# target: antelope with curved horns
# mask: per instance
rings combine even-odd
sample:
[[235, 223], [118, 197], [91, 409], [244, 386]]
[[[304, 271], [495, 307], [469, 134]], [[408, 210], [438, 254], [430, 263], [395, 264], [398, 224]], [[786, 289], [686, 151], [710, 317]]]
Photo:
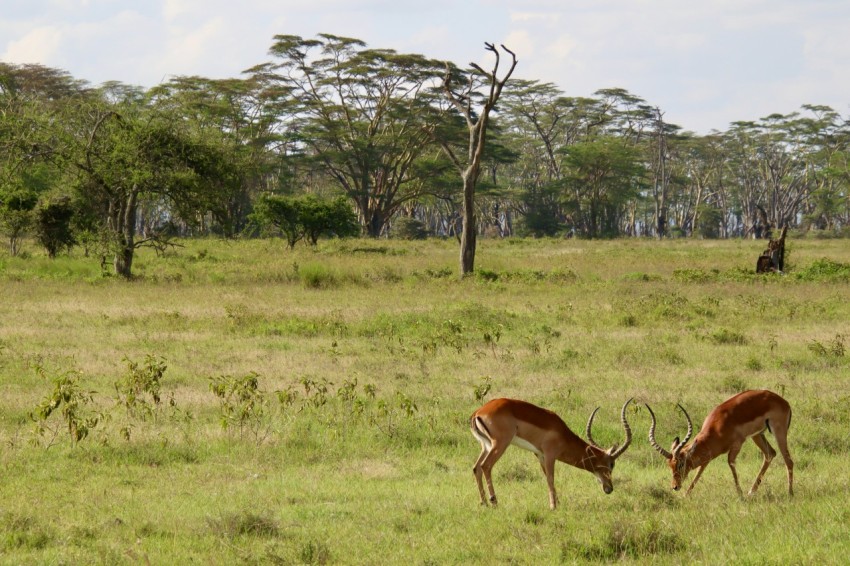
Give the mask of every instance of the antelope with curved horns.
[[682, 406], [678, 405], [687, 420], [687, 434], [683, 442], [675, 437], [670, 453], [659, 446], [655, 439], [656, 418], [651, 408], [647, 405], [652, 421], [649, 431], [649, 442], [667, 460], [673, 474], [673, 489], [678, 491], [691, 470], [697, 469], [697, 473], [687, 490], [686, 495], [690, 493], [708, 464], [717, 456], [728, 453], [727, 459], [739, 496], [743, 496], [736, 471], [735, 460], [744, 442], [750, 437], [764, 455], [762, 466], [748, 494], [755, 494], [770, 463], [776, 453], [765, 437], [765, 431], [773, 432], [787, 468], [789, 495], [793, 496], [793, 463], [787, 445], [787, 435], [791, 418], [791, 408], [787, 401], [775, 393], [765, 390], [754, 390], [740, 393], [728, 399], [713, 409], [706, 418], [701, 429], [690, 445], [688, 445], [693, 429], [690, 417]]
[[625, 452], [632, 440], [632, 433], [626, 418], [626, 410], [631, 398], [622, 407], [621, 420], [626, 436], [624, 445], [606, 450], [598, 446], [592, 438], [591, 429], [598, 407], [591, 413], [586, 427], [587, 443], [574, 433], [556, 413], [524, 401], [502, 398], [490, 401], [474, 412], [470, 419], [471, 431], [482, 447], [482, 451], [473, 468], [483, 506], [488, 504], [481, 476], [486, 479], [489, 491], [489, 502], [495, 506], [497, 502], [491, 478], [491, 470], [510, 444], [531, 451], [537, 456], [548, 484], [550, 508], [554, 510], [558, 504], [554, 482], [555, 461], [561, 461], [594, 474], [607, 495], [614, 491], [611, 476], [617, 458]]

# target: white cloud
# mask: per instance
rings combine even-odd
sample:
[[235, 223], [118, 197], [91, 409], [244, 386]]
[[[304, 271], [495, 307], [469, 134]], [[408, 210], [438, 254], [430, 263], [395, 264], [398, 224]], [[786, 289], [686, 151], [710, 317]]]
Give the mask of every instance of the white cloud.
[[551, 25], [557, 23], [560, 19], [560, 14], [556, 13], [536, 12], [512, 12], [509, 19], [513, 22], [522, 22], [537, 21], [547, 23]]
[[0, 59], [13, 63], [23, 64], [28, 63], [54, 64], [58, 59], [58, 54], [63, 38], [63, 32], [56, 26], [44, 26], [33, 29], [17, 40], [9, 41]]
[[545, 52], [547, 55], [555, 58], [561, 60], [567, 59], [574, 54], [578, 45], [578, 41], [567, 33], [558, 37], [552, 42], [547, 45]]
[[510, 32], [502, 43], [519, 56], [520, 52], [525, 58], [533, 57], [535, 52], [535, 43], [531, 36], [527, 30], [522, 29], [520, 30], [515, 30]]
[[213, 18], [192, 29], [186, 29], [179, 26], [172, 29], [168, 43], [168, 61], [171, 74], [198, 74], [200, 67], [209, 66], [211, 53], [222, 53], [226, 51], [229, 43], [226, 39], [226, 22], [221, 18]]
[[727, 128], [730, 121], [754, 119], [775, 112], [791, 112], [804, 103], [827, 104], [846, 113], [850, 94], [850, 38], [844, 28], [850, 19], [850, 4], [845, 0], [702, 0], [698, 3], [669, 0], [494, 0], [483, 2], [396, 0], [135, 0], [23, 0], [4, 3], [0, 27], [0, 59], [11, 62], [33, 62], [63, 68], [78, 78], [98, 83], [111, 79], [149, 87], [176, 74], [197, 74], [214, 78], [235, 77], [244, 69], [264, 61], [274, 34], [293, 34], [308, 38], [324, 32], [363, 39], [370, 46], [417, 53], [463, 65], [472, 60], [489, 69], [493, 60], [482, 44], [498, 38], [519, 57], [516, 77], [554, 83], [569, 96], [588, 96], [600, 88], [622, 87], [665, 111], [668, 119], [696, 132]]

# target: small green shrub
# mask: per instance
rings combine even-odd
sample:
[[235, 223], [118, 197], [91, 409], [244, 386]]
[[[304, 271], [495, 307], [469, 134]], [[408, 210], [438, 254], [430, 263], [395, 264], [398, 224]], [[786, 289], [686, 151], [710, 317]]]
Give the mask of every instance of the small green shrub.
[[427, 238], [429, 234], [425, 224], [420, 220], [412, 217], [404, 216], [399, 216], [392, 222], [391, 235], [396, 238], [407, 240], [422, 240]]
[[241, 438], [245, 433], [251, 433], [258, 442], [262, 440], [269, 434], [270, 422], [268, 411], [268, 395], [260, 389], [258, 375], [252, 372], [242, 377], [222, 376], [210, 378], [210, 389], [219, 400], [220, 414], [220, 424], [225, 430], [234, 428], [238, 430]]
[[138, 363], [126, 358], [124, 360], [127, 365], [127, 372], [123, 378], [114, 384], [119, 405], [125, 407], [128, 413], [143, 420], [150, 416], [154, 416], [161, 403], [161, 382], [167, 367], [165, 360], [148, 354], [143, 364]]
[[817, 356], [822, 357], [830, 357], [839, 358], [844, 357], [845, 353], [844, 337], [838, 333], [834, 339], [825, 344], [813, 339], [808, 345], [808, 349]]
[[805, 281], [841, 281], [845, 282], [850, 281], [850, 264], [834, 261], [827, 258], [823, 258], [813, 262], [810, 266], [794, 271], [794, 278]]
[[306, 542], [301, 546], [298, 558], [301, 564], [313, 565], [314, 564], [321, 565], [331, 563], [331, 555], [328, 545], [322, 541], [311, 540]]
[[[53, 389], [30, 414], [30, 418], [35, 424], [35, 433], [39, 437], [46, 440], [46, 447], [50, 447], [56, 441], [61, 427], [65, 427], [73, 443], [77, 444], [88, 436], [91, 430], [98, 426], [102, 419], [102, 414], [94, 409], [94, 392], [83, 390], [79, 383], [80, 375], [78, 371], [68, 370], [49, 378], [45, 369], [41, 365], [34, 368], [38, 374], [52, 381]], [[62, 425], [52, 423], [51, 417], [58, 409], [61, 415]]]
[[492, 270], [484, 269], [479, 269], [474, 272], [479, 281], [489, 282], [493, 282], [498, 281], [500, 277], [498, 272]]
[[474, 397], [477, 403], [481, 403], [487, 395], [491, 389], [492, 385], [492, 380], [490, 376], [486, 376], [482, 378], [480, 383], [473, 388]]

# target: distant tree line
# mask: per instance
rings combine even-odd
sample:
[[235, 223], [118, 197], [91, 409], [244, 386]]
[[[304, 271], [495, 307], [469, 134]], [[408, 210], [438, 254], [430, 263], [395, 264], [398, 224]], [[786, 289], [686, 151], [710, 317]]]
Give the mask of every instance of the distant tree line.
[[[450, 63], [386, 49], [371, 49], [359, 40], [323, 34], [313, 39], [282, 35], [274, 37], [269, 61], [247, 70], [238, 78], [219, 80], [182, 75], [150, 89], [110, 82], [94, 87], [62, 70], [35, 65], [0, 64], [0, 231], [14, 256], [23, 237], [36, 237], [51, 257], [74, 245], [111, 260], [115, 273], [130, 277], [134, 250], [143, 245], [161, 245], [173, 236], [279, 234], [291, 247], [302, 240], [315, 244], [319, 237], [363, 234], [371, 237], [425, 235], [460, 238], [463, 228], [463, 180], [457, 170], [470, 145], [471, 126], [488, 95], [487, 73], [475, 64], [465, 71]], [[604, 89], [587, 98], [568, 97], [555, 84], [510, 79], [493, 108], [474, 201], [477, 234], [491, 236], [657, 237], [766, 237], [783, 226], [838, 235], [850, 233], [850, 122], [828, 106], [806, 105], [792, 114], [773, 114], [754, 122], [736, 122], [727, 130], [698, 136], [664, 120], [663, 110], [620, 88]], [[449, 81], [459, 87], [445, 96]]]

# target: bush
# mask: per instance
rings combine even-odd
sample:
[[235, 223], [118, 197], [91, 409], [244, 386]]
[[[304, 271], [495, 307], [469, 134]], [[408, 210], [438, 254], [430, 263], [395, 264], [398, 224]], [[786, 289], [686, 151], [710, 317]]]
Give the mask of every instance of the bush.
[[807, 281], [850, 281], [850, 264], [834, 261], [827, 258], [823, 258], [813, 262], [810, 266], [796, 272], [794, 275], [797, 279]]
[[426, 239], [429, 235], [428, 231], [423, 222], [415, 218], [406, 216], [401, 216], [394, 221], [392, 227], [392, 233], [393, 237], [406, 240], [419, 240]]
[[35, 210], [35, 229], [37, 238], [47, 251], [51, 259], [64, 249], [69, 249], [76, 243], [71, 228], [71, 222], [74, 215], [74, 209], [69, 197], [64, 196], [43, 201]]
[[312, 194], [296, 197], [276, 195], [261, 195], [257, 201], [250, 220], [267, 232], [278, 232], [286, 238], [289, 248], [292, 249], [298, 241], [304, 239], [312, 245], [316, 245], [319, 237], [352, 237], [361, 234], [356, 215], [344, 197], [328, 200], [321, 199]]

